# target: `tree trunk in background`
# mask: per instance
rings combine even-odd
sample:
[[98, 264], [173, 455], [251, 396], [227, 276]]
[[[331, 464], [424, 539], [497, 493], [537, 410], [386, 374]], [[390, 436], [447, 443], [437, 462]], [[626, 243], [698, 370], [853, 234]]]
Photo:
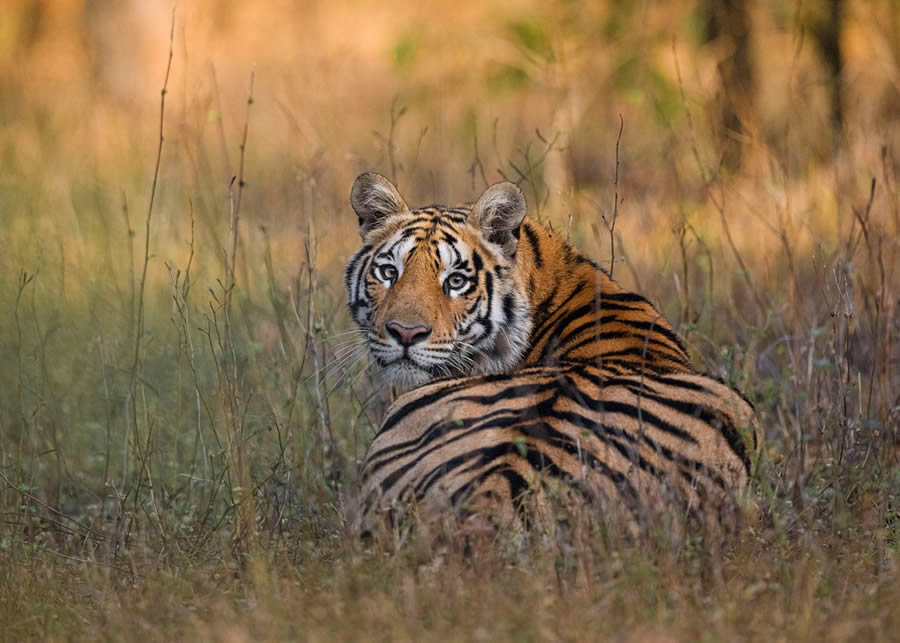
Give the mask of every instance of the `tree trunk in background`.
[[827, 14], [813, 30], [816, 44], [824, 60], [828, 77], [828, 83], [830, 118], [835, 137], [839, 137], [844, 123], [844, 114], [842, 96], [842, 79], [843, 57], [840, 41], [843, 24], [844, 13], [843, 0], [828, 0]]
[[746, 0], [703, 0], [700, 10], [706, 24], [705, 37], [707, 42], [722, 40], [727, 43], [727, 55], [718, 64], [722, 93], [719, 100], [719, 117], [721, 126], [720, 139], [722, 147], [722, 168], [730, 172], [740, 169], [742, 157], [742, 140], [747, 133], [746, 123], [752, 118], [755, 81], [751, 49], [751, 27]]
[[[37, 42], [40, 37], [43, 24], [46, 18], [47, 9], [45, 0], [32, 0], [19, 9], [20, 27], [18, 44], [27, 51]], [[11, 18], [15, 20], [15, 15]], [[16, 33], [15, 28], [12, 33]]]

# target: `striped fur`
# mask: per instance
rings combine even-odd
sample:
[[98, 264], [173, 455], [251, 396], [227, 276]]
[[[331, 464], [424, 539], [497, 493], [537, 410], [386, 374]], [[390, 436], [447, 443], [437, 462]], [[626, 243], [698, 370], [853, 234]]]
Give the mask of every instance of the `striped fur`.
[[[752, 407], [741, 395], [714, 379], [696, 373], [677, 334], [645, 298], [620, 288], [601, 268], [575, 251], [561, 235], [525, 216], [525, 198], [512, 183], [494, 185], [472, 206], [409, 209], [393, 185], [379, 175], [365, 174], [356, 182], [350, 199], [359, 217], [364, 247], [351, 258], [345, 275], [350, 312], [391, 383], [415, 388], [394, 402], [367, 454], [359, 485], [348, 510], [357, 528], [364, 528], [380, 513], [396, 518], [415, 505], [418, 518], [486, 516], [495, 523], [544, 521], [555, 498], [573, 506], [593, 506], [632, 534], [640, 534], [649, 519], [664, 512], [686, 516], [694, 522], [721, 524], [748, 483], [755, 452], [760, 448], [759, 429]], [[407, 346], [391, 335], [390, 324], [422, 330], [418, 342]]]
[[495, 524], [530, 524], [547, 519], [561, 482], [570, 501], [592, 503], [603, 517], [616, 516], [615, 523], [631, 536], [642, 535], [650, 521], [672, 509], [671, 517], [684, 517], [704, 527], [731, 521], [734, 497], [748, 485], [756, 444], [753, 409], [741, 396], [714, 379], [694, 374], [618, 375], [581, 362], [514, 372], [432, 383], [400, 397], [392, 406], [367, 454], [357, 498], [357, 520], [384, 511], [394, 523], [406, 514], [408, 506], [415, 505], [419, 518], [428, 522], [456, 513], [460, 518], [473, 514], [490, 515]]

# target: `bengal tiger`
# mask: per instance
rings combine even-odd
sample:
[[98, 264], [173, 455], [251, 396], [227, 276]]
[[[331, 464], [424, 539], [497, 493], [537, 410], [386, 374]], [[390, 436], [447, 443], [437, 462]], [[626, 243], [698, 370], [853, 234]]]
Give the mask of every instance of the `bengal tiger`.
[[510, 181], [490, 186], [472, 206], [409, 208], [395, 186], [383, 176], [368, 172], [356, 178], [349, 201], [358, 217], [363, 247], [349, 259], [345, 279], [350, 314], [389, 384], [410, 390], [394, 401], [366, 454], [348, 512], [354, 529], [367, 529], [385, 515], [395, 522], [413, 508], [419, 520], [487, 518], [495, 525], [546, 520], [556, 497], [617, 518], [625, 532], [639, 536], [656, 515], [677, 514], [704, 525], [723, 524], [748, 484], [762, 438], [753, 408], [741, 394], [715, 379], [696, 372], [675, 330], [644, 297], [624, 290], [600, 267], [574, 249], [562, 235], [528, 216], [524, 193]]

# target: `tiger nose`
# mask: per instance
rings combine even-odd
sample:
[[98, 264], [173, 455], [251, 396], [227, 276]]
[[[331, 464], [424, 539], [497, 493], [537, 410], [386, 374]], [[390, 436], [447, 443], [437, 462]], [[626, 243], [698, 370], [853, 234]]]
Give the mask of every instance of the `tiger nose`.
[[402, 346], [408, 346], [425, 340], [431, 333], [433, 329], [420, 325], [411, 327], [395, 321], [391, 321], [386, 324], [386, 328], [389, 334], [397, 340]]

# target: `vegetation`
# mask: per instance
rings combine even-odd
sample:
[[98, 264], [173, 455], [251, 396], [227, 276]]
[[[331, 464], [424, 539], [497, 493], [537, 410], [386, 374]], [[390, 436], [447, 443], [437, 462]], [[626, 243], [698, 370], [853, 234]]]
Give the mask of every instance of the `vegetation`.
[[[0, 21], [0, 562], [0, 639], [514, 639], [727, 640], [743, 638], [806, 640], [893, 639], [900, 625], [900, 357], [900, 6], [890, 1], [595, 3], [564, 2], [396, 3], [248, 4], [198, 0], [170, 10], [127, 1], [103, 8], [78, 0], [13, 0]], [[501, 177], [521, 184], [533, 213], [554, 223], [625, 285], [650, 297], [684, 335], [698, 365], [744, 390], [755, 402], [768, 437], [767, 449], [745, 525], [722, 552], [695, 543], [627, 545], [587, 529], [554, 539], [512, 534], [467, 554], [450, 546], [436, 553], [414, 538], [397, 553], [371, 550], [342, 537], [341, 504], [388, 401], [343, 309], [342, 267], [359, 240], [347, 197], [353, 178], [364, 169], [384, 172], [415, 203], [465, 201]]]

